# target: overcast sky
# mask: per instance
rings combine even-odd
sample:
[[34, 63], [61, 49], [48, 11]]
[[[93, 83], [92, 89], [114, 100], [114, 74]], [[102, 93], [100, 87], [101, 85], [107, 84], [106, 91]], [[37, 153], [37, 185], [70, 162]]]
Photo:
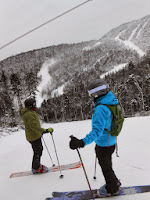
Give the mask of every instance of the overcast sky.
[[[92, 0], [77, 9], [46, 25], [32, 33], [10, 45], [0, 50], [0, 60], [13, 55], [23, 52], [48, 46], [55, 45], [63, 43], [77, 43], [83, 41], [96, 40], [101, 38], [105, 34], [113, 28], [117, 27], [121, 24], [143, 17], [150, 14], [150, 0]], [[51, 19], [76, 6], [86, 1], [87, 0], [0, 0], [0, 47], [1, 47], [21, 35], [44, 23]]]

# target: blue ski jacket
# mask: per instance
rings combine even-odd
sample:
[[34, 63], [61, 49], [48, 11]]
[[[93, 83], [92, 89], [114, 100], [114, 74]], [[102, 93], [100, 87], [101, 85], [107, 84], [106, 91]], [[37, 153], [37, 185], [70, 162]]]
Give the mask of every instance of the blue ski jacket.
[[84, 142], [86, 146], [94, 141], [98, 146], [105, 147], [114, 145], [116, 142], [116, 138], [115, 136], [111, 136], [105, 129], [111, 130], [111, 125], [112, 121], [111, 112], [109, 108], [102, 104], [110, 105], [114, 105], [118, 104], [118, 101], [114, 95], [110, 90], [106, 95], [99, 98], [97, 100], [95, 103], [94, 109], [94, 113], [92, 116], [92, 131], [88, 134], [87, 134], [85, 138], [82, 139]]

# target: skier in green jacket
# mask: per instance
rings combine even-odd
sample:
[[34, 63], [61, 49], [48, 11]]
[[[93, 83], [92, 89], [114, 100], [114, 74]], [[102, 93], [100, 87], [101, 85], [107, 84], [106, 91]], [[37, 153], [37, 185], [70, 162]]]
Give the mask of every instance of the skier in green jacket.
[[21, 114], [23, 118], [24, 126], [25, 124], [25, 132], [27, 141], [31, 144], [33, 151], [32, 170], [33, 173], [43, 173], [48, 171], [48, 167], [44, 166], [45, 165], [40, 164], [40, 159], [42, 155], [43, 148], [41, 138], [43, 134], [44, 133], [48, 133], [48, 132], [52, 133], [53, 132], [53, 128], [51, 128], [45, 129], [41, 128], [38, 116], [36, 112], [36, 103], [35, 99], [30, 97], [31, 98], [27, 98], [24, 103], [25, 103], [25, 107], [21, 110]]

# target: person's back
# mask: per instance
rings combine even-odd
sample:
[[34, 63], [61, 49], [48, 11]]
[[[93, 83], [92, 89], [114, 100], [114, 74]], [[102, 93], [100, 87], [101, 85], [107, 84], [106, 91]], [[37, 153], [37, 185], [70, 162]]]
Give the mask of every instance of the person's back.
[[23, 118], [23, 120], [25, 127], [26, 138], [28, 141], [32, 141], [36, 140], [41, 137], [44, 130], [45, 129], [41, 128], [38, 116], [37, 117], [37, 113], [30, 108], [29, 108], [26, 107], [21, 110], [21, 114]]
[[48, 171], [48, 167], [44, 166], [45, 165], [40, 164], [40, 159], [42, 155], [43, 147], [41, 139], [43, 133], [51, 132], [52, 134], [53, 130], [52, 128], [46, 129], [41, 128], [40, 122], [38, 116], [36, 112], [36, 102], [34, 98], [27, 98], [25, 101], [25, 109], [24, 107], [21, 111], [21, 114], [23, 118], [23, 120], [25, 127], [25, 132], [27, 141], [31, 144], [33, 151], [32, 170], [33, 173], [43, 173]]

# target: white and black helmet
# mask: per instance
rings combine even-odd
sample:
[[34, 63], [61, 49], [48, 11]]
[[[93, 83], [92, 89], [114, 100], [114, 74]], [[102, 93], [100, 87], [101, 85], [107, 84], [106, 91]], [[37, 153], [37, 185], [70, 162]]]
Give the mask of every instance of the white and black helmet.
[[36, 107], [36, 102], [35, 98], [31, 97], [30, 97], [26, 99], [24, 103], [25, 105], [25, 107], [32, 108]]
[[106, 83], [107, 82], [101, 79], [97, 79], [92, 81], [91, 81], [88, 86], [88, 90], [89, 94], [90, 95], [95, 98], [105, 95], [110, 91], [109, 85]]

